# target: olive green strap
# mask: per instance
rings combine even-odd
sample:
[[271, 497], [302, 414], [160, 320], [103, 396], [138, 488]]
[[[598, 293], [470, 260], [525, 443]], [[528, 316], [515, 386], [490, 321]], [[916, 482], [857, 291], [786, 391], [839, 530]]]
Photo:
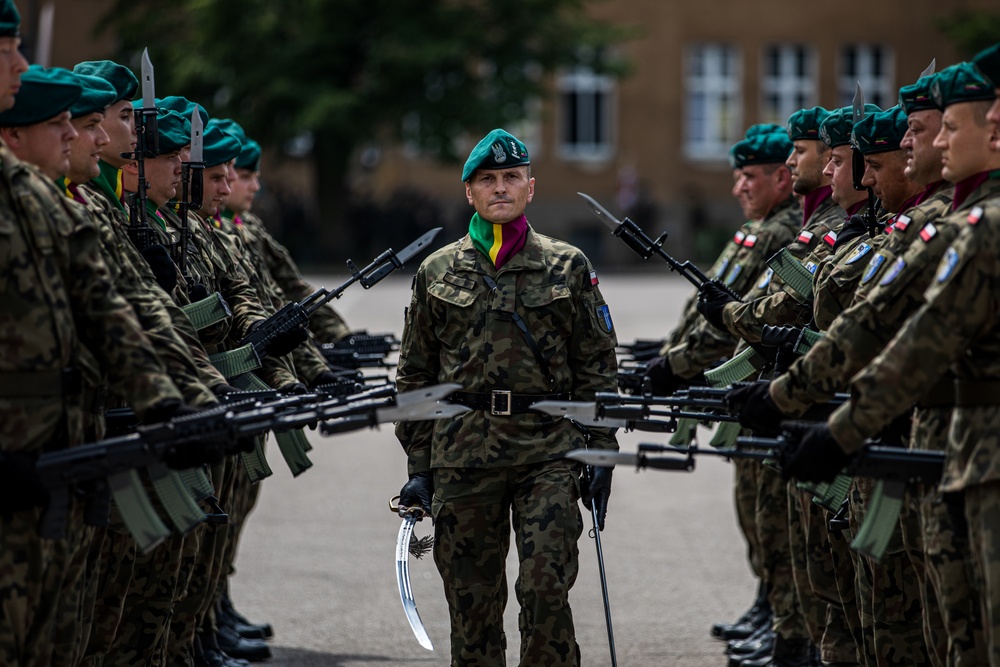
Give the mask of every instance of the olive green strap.
[[145, 554], [164, 541], [170, 535], [170, 531], [157, 514], [143, 486], [137, 470], [132, 469], [108, 476], [107, 481], [118, 512], [141, 552]]
[[177, 472], [170, 469], [163, 463], [157, 463], [146, 467], [154, 489], [168, 516], [179, 533], [186, 534], [205, 520], [206, 516], [201, 510], [187, 488], [185, 482]]
[[748, 347], [731, 359], [715, 368], [705, 371], [705, 376], [710, 386], [717, 387], [725, 387], [737, 382], [744, 381], [760, 372], [766, 364], [766, 359], [752, 348]]
[[[251, 343], [228, 351], [210, 355], [210, 361], [221, 374], [228, 379], [235, 378], [261, 367], [261, 361]], [[265, 384], [263, 389], [271, 389]]]
[[233, 316], [227, 304], [219, 292], [215, 292], [205, 299], [182, 306], [182, 310], [192, 323], [196, 330], [201, 330]]
[[805, 303], [811, 299], [812, 293], [813, 274], [797, 259], [786, 248], [782, 248], [769, 259], [767, 264], [782, 280], [791, 290], [792, 296], [801, 303]]
[[868, 501], [865, 516], [851, 547], [860, 553], [880, 562], [898, 527], [900, 514], [906, 487], [905, 482], [885, 480], [878, 480]]
[[677, 428], [669, 440], [669, 444], [677, 446], [681, 446], [685, 447], [691, 444], [695, 437], [697, 426], [697, 420], [690, 418], [680, 418], [677, 422]]

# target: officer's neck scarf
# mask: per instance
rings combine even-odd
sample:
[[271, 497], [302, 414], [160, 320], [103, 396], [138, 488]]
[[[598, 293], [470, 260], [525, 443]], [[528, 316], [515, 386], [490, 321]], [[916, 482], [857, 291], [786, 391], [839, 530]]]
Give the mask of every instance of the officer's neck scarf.
[[469, 233], [475, 247], [481, 252], [492, 260], [498, 270], [512, 257], [524, 247], [528, 228], [527, 218], [523, 215], [512, 221], [502, 224], [491, 223], [482, 219], [476, 212], [470, 222]]
[[124, 190], [122, 182], [122, 173], [120, 169], [111, 165], [103, 160], [99, 160], [100, 173], [96, 178], [91, 181], [105, 197], [107, 200], [121, 210], [125, 210], [124, 203]]
[[994, 170], [977, 173], [955, 184], [955, 191], [952, 206], [952, 211], [956, 211], [960, 209], [968, 197], [978, 188], [991, 178], [1000, 178], [1000, 170]]
[[802, 204], [803, 212], [803, 226], [807, 222], [823, 202], [832, 195], [832, 186], [827, 185], [816, 189], [804, 195]]

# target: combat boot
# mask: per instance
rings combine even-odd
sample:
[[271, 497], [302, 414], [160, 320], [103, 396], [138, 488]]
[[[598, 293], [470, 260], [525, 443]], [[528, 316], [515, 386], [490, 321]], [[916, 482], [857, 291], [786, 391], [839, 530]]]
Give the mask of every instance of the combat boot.
[[770, 620], [771, 611], [767, 596], [768, 587], [763, 581], [759, 586], [757, 596], [752, 606], [734, 622], [729, 624], [719, 623], [712, 626], [711, 636], [725, 640], [742, 639], [748, 638], [759, 627]]
[[221, 595], [218, 607], [218, 622], [233, 626], [237, 633], [246, 638], [253, 639], [271, 639], [274, 635], [273, 629], [270, 623], [252, 623], [235, 609], [227, 590]]
[[815, 667], [813, 643], [807, 638], [785, 639], [779, 636], [775, 639], [773, 656], [769, 658], [762, 658], [758, 660], [743, 662], [739, 667]]
[[257, 639], [247, 639], [239, 635], [232, 627], [221, 625], [214, 637], [217, 647], [226, 655], [254, 662], [265, 660], [271, 657], [271, 649], [264, 641]]
[[744, 640], [733, 640], [729, 642], [725, 652], [729, 655], [745, 656], [758, 651], [762, 644], [772, 645], [774, 636], [769, 623], [758, 628], [754, 633]]
[[757, 650], [748, 654], [735, 654], [730, 656], [728, 662], [728, 667], [741, 667], [758, 662], [762, 664], [771, 660], [773, 652], [773, 642], [761, 643]]
[[237, 659], [227, 655], [218, 649], [218, 645], [205, 645], [212, 642], [203, 642], [201, 637], [196, 636], [194, 642], [194, 663], [195, 667], [251, 667], [250, 663], [245, 660]]

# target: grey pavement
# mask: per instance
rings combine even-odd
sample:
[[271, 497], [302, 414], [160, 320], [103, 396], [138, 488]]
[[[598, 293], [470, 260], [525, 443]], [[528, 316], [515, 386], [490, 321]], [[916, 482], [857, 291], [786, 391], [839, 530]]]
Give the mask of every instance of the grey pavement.
[[[390, 427], [330, 438], [311, 432], [313, 468], [294, 480], [272, 443], [268, 455], [275, 474], [265, 481], [257, 508], [246, 529], [232, 584], [236, 606], [252, 620], [271, 622], [275, 628], [272, 665], [350, 667], [385, 665], [448, 666], [448, 617], [439, 576], [431, 558], [410, 561], [414, 599], [436, 650], [421, 649], [404, 618], [394, 576], [394, 544], [400, 522], [386, 504], [406, 479], [405, 459]], [[733, 619], [747, 607], [755, 590], [732, 505], [732, 468], [726, 461], [704, 456], [692, 473], [617, 469], [603, 542], [619, 666], [713, 667], [725, 664], [722, 643], [707, 636], [712, 622]], [[601, 287], [609, 303], [620, 341], [663, 336], [672, 326], [691, 287], [664, 269], [662, 274], [601, 276]], [[585, 667], [611, 665], [594, 543], [586, 534], [581, 540], [581, 573], [571, 597]], [[354, 285], [335, 305], [354, 327], [376, 332], [400, 332], [410, 279], [394, 278], [366, 291]], [[511, 593], [505, 618], [509, 665], [518, 665], [517, 604]], [[631, 433], [618, 435], [622, 450], [634, 451], [639, 442], [663, 442], [663, 436]], [[313, 283], [332, 287], [344, 280], [342, 276], [316, 276]], [[513, 552], [507, 564], [510, 585], [517, 573]], [[418, 524], [417, 535], [427, 534], [431, 526]]]

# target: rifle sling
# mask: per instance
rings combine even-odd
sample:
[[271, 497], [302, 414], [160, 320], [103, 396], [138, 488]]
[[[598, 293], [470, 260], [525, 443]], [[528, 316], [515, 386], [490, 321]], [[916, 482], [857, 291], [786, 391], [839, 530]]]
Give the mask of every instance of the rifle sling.
[[[539, 365], [540, 369], [545, 377], [547, 385], [551, 389], [555, 389], [555, 379], [550, 369], [549, 362], [549, 358], [543, 355], [536, 342], [528, 330], [523, 320], [516, 310], [512, 309], [508, 314], [521, 333]], [[492, 290], [497, 290], [498, 286], [495, 280], [485, 273], [481, 273], [488, 287]]]
[[[233, 379], [259, 368], [261, 364], [259, 357], [251, 344], [247, 344], [235, 349], [210, 355], [210, 361], [222, 375], [228, 379]], [[271, 389], [266, 385], [262, 386], [267, 389]]]

